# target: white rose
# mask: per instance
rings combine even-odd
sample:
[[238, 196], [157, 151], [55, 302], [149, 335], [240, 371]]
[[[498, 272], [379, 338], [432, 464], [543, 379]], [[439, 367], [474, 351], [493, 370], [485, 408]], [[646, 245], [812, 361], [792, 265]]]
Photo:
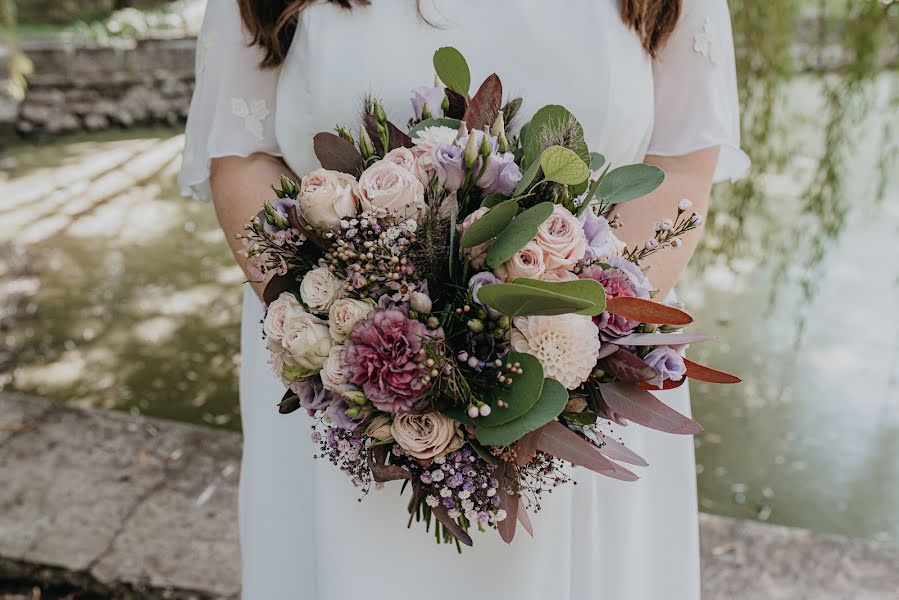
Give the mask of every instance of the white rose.
[[366, 318], [373, 309], [372, 305], [365, 301], [348, 298], [339, 298], [332, 305], [329, 314], [329, 326], [331, 335], [335, 340], [340, 341], [346, 340], [350, 335], [354, 326], [360, 321]]
[[409, 171], [390, 161], [381, 160], [369, 167], [360, 177], [358, 186], [363, 211], [373, 213], [377, 215], [384, 215], [390, 212], [406, 217], [414, 216], [416, 212], [426, 207], [424, 200], [424, 184]]
[[268, 362], [275, 374], [280, 378], [282, 378], [285, 361], [284, 360], [284, 349], [280, 342], [269, 338], [266, 342], [266, 346], [270, 353]]
[[315, 227], [333, 229], [337, 228], [341, 219], [353, 217], [358, 213], [357, 202], [356, 181], [354, 177], [348, 174], [324, 169], [318, 169], [313, 171], [302, 180], [299, 194], [300, 205], [304, 219]]
[[431, 412], [423, 414], [400, 413], [393, 416], [391, 432], [396, 442], [411, 456], [422, 459], [428, 459], [433, 458], [449, 450], [456, 445], [457, 423], [437, 412]]
[[301, 376], [310, 376], [319, 372], [328, 358], [332, 344], [332, 340], [326, 322], [310, 313], [303, 312], [290, 315], [285, 322], [285, 331], [281, 343], [284, 350], [284, 360], [287, 365], [296, 368]]
[[276, 342], [280, 342], [284, 334], [284, 324], [287, 318], [294, 312], [305, 312], [302, 306], [293, 294], [284, 291], [276, 300], [269, 305], [263, 324], [263, 330], [267, 338]]
[[544, 262], [544, 250], [533, 241], [531, 241], [511, 258], [496, 269], [495, 273], [499, 278], [508, 283], [519, 277], [537, 279], [541, 279], [546, 271], [546, 266]]
[[304, 277], [300, 286], [300, 294], [303, 301], [313, 313], [327, 313], [334, 302], [339, 296], [343, 288], [343, 282], [339, 279], [328, 269], [324, 267], [319, 267], [308, 272]]
[[346, 386], [349, 382], [344, 373], [342, 367], [342, 357], [344, 349], [344, 345], [333, 345], [330, 350], [327, 358], [319, 374], [321, 378], [323, 386], [330, 391], [337, 392], [341, 391], [342, 386]]

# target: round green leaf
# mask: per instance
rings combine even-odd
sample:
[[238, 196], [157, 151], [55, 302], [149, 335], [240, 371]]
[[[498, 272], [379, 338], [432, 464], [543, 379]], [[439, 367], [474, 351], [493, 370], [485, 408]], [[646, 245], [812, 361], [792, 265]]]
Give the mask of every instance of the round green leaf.
[[454, 91], [467, 98], [471, 82], [470, 69], [463, 55], [456, 48], [450, 47], [441, 47], [435, 53], [433, 59], [434, 67], [437, 75], [444, 84]]
[[[468, 416], [464, 407], [454, 407], [443, 412], [448, 416], [453, 419], [466, 424], [491, 427], [503, 424], [513, 420], [525, 414], [535, 406], [541, 395], [544, 383], [544, 374], [542, 366], [536, 357], [526, 353], [510, 352], [503, 360], [508, 363], [520, 363], [524, 374], [513, 377], [513, 384], [509, 386], [500, 386], [493, 398], [483, 400], [492, 408], [489, 416], [482, 416], [472, 419]], [[509, 406], [501, 409], [498, 404], [499, 399], [505, 401]]]
[[433, 118], [423, 120], [410, 129], [408, 136], [411, 138], [416, 138], [421, 131], [430, 127], [448, 127], [455, 130], [459, 130], [461, 126], [461, 121], [457, 119], [447, 118]]
[[487, 263], [492, 269], [501, 265], [512, 257], [535, 237], [539, 226], [550, 217], [553, 211], [553, 204], [549, 202], [543, 202], [528, 209], [516, 216], [497, 238], [488, 251]]
[[594, 172], [597, 171], [604, 166], [605, 162], [605, 157], [601, 154], [594, 152], [589, 152], [590, 160], [590, 170]]
[[590, 279], [582, 279], [571, 281], [554, 282], [525, 278], [516, 278], [513, 283], [540, 289], [561, 295], [589, 302], [592, 306], [576, 312], [581, 315], [596, 316], [601, 314], [605, 309], [605, 290], [600, 282]]
[[466, 248], [472, 248], [493, 239], [503, 231], [515, 217], [519, 207], [516, 200], [508, 200], [495, 206], [477, 220], [466, 230], [461, 239], [461, 247]]
[[599, 186], [598, 195], [601, 200], [607, 203], [616, 204], [643, 197], [659, 187], [666, 177], [663, 170], [655, 166], [640, 163], [617, 168], [607, 173]]
[[478, 441], [482, 444], [486, 445], [507, 446], [517, 441], [527, 434], [556, 419], [564, 410], [569, 398], [568, 390], [561, 384], [555, 380], [547, 378], [544, 382], [542, 391], [539, 399], [532, 409], [520, 417], [501, 425], [494, 427], [478, 426], [475, 434]]
[[591, 172], [587, 164], [573, 151], [561, 146], [552, 146], [543, 151], [540, 160], [540, 164], [547, 180], [566, 185], [573, 186], [582, 183], [587, 180]]
[[480, 302], [505, 314], [511, 319], [521, 316], [548, 316], [592, 310], [596, 304], [592, 301], [565, 295], [537, 287], [515, 283], [487, 284], [478, 290], [478, 298]]

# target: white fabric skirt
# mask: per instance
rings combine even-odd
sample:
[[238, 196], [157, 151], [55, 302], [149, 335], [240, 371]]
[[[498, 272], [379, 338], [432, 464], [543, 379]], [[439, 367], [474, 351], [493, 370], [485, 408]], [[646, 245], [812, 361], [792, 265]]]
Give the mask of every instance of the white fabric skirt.
[[[494, 531], [473, 532], [475, 546], [458, 554], [454, 545], [436, 543], [419, 522], [406, 529], [408, 495], [401, 497], [398, 481], [358, 501], [361, 495], [349, 478], [326, 461], [312, 458], [318, 449], [310, 439], [310, 420], [303, 411], [281, 416], [275, 408], [285, 389], [269, 368], [261, 331], [262, 305], [247, 286], [243, 310], [240, 397], [245, 442], [240, 487], [240, 533], [243, 562], [243, 600], [344, 600], [356, 597], [372, 600], [503, 600], [511, 597], [517, 600], [696, 600], [700, 599], [698, 529], [693, 439], [630, 426], [614, 432], [650, 463], [650, 467], [636, 470], [642, 479], [629, 483], [606, 478], [580, 468], [573, 471], [576, 484], [559, 487], [544, 499], [542, 512], [532, 516], [535, 533], [533, 540], [520, 526], [513, 544], [505, 545]], [[689, 415], [689, 393], [686, 386], [659, 394], [663, 402]]]

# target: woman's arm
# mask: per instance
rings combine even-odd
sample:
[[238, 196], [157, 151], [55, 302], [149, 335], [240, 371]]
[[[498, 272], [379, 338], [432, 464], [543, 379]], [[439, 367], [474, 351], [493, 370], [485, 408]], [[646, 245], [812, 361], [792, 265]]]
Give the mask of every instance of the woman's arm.
[[[653, 223], [676, 214], [679, 201], [686, 197], [693, 202], [692, 210], [706, 217], [711, 186], [719, 155], [719, 147], [712, 147], [679, 157], [646, 156], [645, 162], [659, 167], [666, 172], [666, 178], [662, 185], [646, 197], [620, 205], [616, 211], [624, 226], [616, 231], [616, 235], [630, 247], [643, 245], [646, 239], [654, 236]], [[701, 227], [684, 235], [684, 245], [678, 249], [666, 249], [655, 253], [643, 261], [649, 268], [647, 275], [659, 292], [655, 299], [663, 300], [672, 288], [687, 265], [698, 243], [702, 231]]]
[[[243, 233], [245, 224], [262, 209], [263, 203], [273, 198], [272, 185], [278, 182], [282, 174], [292, 175], [286, 164], [279, 158], [264, 153], [257, 153], [246, 157], [230, 156], [212, 159], [210, 182], [215, 210], [220, 224], [236, 260], [245, 273], [248, 273], [241, 242], [236, 236]], [[260, 299], [265, 285], [264, 281], [250, 282]]]

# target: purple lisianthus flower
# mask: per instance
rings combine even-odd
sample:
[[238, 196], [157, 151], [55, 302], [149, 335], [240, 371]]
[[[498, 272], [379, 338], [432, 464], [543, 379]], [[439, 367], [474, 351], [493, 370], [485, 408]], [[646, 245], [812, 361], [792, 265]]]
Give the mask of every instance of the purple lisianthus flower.
[[[263, 222], [263, 226], [266, 233], [273, 235], [280, 230], [289, 228], [289, 211], [291, 207], [296, 208], [298, 217], [302, 214], [298, 200], [287, 198], [277, 198], [270, 203], [274, 213], [271, 219], [268, 215], [264, 215]], [[280, 227], [271, 221], [276, 218], [284, 226]]]
[[490, 135], [479, 129], [475, 129], [469, 134], [460, 136], [457, 142], [458, 146], [463, 149], [467, 146], [470, 136], [474, 134], [477, 147], [480, 148], [483, 143], [484, 137], [487, 137], [488, 144], [492, 154], [497, 154], [499, 146], [497, 137]]
[[315, 378], [302, 378], [290, 384], [290, 388], [299, 398], [301, 408], [306, 409], [310, 416], [314, 416], [317, 412], [326, 410], [331, 405], [334, 398], [331, 392], [323, 387], [321, 381]]
[[585, 259], [589, 260], [606, 259], [616, 255], [617, 251], [611, 239], [611, 228], [607, 220], [603, 217], [596, 214], [592, 208], [588, 208], [580, 215], [579, 220], [583, 227], [587, 243], [585, 255]]
[[351, 383], [361, 388], [369, 400], [380, 410], [391, 413], [416, 412], [422, 409], [421, 400], [430, 385], [424, 378], [429, 370], [425, 363], [429, 355], [421, 351], [427, 341], [442, 338], [442, 330], [430, 330], [422, 323], [409, 317], [405, 309], [378, 309], [355, 326], [342, 356], [342, 364]]
[[370, 414], [371, 410], [360, 410], [358, 416], [352, 418], [347, 414], [347, 410], [353, 408], [358, 409], [361, 408], [351, 403], [344, 397], [340, 395], [333, 395], [333, 398], [326, 411], [326, 415], [334, 426], [349, 431], [355, 431], [365, 420]]
[[484, 172], [477, 182], [478, 187], [483, 189], [485, 195], [498, 194], [511, 195], [522, 178], [521, 168], [514, 161], [514, 155], [507, 153], [503, 154], [493, 154], [488, 157]]
[[466, 173], [463, 156], [464, 150], [456, 145], [442, 144], [435, 147], [432, 152], [432, 160], [437, 176], [439, 182], [447, 191], [457, 191], [462, 185], [464, 181]]
[[658, 387], [662, 387], [663, 382], [667, 380], [678, 382], [683, 378], [686, 372], [686, 368], [683, 357], [672, 347], [662, 346], [651, 351], [643, 360], [651, 367], [655, 370], [657, 376], [647, 382]]
[[423, 120], [424, 107], [427, 106], [431, 116], [436, 117], [440, 115], [442, 111], [442, 104], [446, 95], [444, 87], [424, 86], [413, 88], [412, 92], [411, 101], [416, 120]]
[[495, 320], [500, 318], [503, 314], [483, 304], [478, 298], [478, 291], [485, 285], [490, 284], [503, 283], [500, 279], [490, 271], [485, 271], [476, 274], [469, 279], [469, 289], [471, 293], [473, 301], [483, 307], [487, 313], [489, 317]]

